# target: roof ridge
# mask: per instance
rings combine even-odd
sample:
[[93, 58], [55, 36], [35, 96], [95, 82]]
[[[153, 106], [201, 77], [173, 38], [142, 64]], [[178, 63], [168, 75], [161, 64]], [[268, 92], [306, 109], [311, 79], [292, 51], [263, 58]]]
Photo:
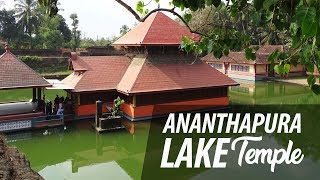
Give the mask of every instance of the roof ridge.
[[156, 13], [151, 15], [154, 16], [152, 20], [152, 22], [148, 28], [143, 38], [141, 43], [143, 43], [145, 39], [150, 32], [151, 31], [149, 31], [155, 21], [155, 20], [157, 16], [158, 12], [154, 12]]
[[143, 62], [141, 66], [140, 65], [140, 69], [136, 76], [136, 77], [133, 84], [132, 85], [130, 89], [130, 93], [131, 92], [133, 87], [136, 85], [137, 81], [138, 78], [141, 73], [141, 71], [147, 60], [147, 56], [146, 55], [144, 59], [143, 57]]
[[[117, 90], [120, 91], [121, 91], [125, 93], [129, 93], [133, 90], [132, 89], [136, 83], [137, 79], [141, 72], [142, 68], [144, 65], [146, 61], [147, 57], [148, 56], [142, 55], [138, 55], [134, 57], [131, 62], [127, 68], [126, 72], [123, 75], [121, 79], [116, 87]], [[138, 60], [138, 63], [142, 63], [141, 64], [139, 68], [138, 73], [137, 73], [134, 75], [135, 77], [133, 81], [128, 89], [127, 90], [126, 88], [127, 92], [124, 92], [124, 89], [119, 89], [119, 85], [124, 81], [127, 75], [128, 71], [129, 70], [131, 65], [134, 65], [132, 64], [137, 62]]]

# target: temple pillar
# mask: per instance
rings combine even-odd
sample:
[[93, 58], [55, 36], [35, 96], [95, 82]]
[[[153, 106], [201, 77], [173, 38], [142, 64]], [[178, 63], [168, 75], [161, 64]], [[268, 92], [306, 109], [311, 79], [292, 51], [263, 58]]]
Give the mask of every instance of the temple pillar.
[[100, 100], [96, 101], [96, 111], [95, 124], [96, 128], [101, 126], [100, 123], [99, 119], [102, 117], [102, 101], [98, 101]]
[[134, 95], [133, 98], [133, 107], [136, 107], [136, 95]]
[[32, 90], [33, 94], [32, 98], [32, 102], [36, 102], [36, 88], [33, 88]]
[[37, 98], [38, 106], [38, 110], [40, 110], [42, 105], [43, 105], [41, 101], [41, 96], [42, 92], [41, 94], [41, 88], [37, 88]]

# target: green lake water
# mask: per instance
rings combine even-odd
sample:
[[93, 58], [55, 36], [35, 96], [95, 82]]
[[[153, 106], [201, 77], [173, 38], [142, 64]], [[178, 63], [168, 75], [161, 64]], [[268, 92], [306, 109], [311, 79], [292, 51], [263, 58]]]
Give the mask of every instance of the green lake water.
[[[49, 180], [72, 179], [90, 179], [94, 180], [105, 179], [140, 179], [142, 171], [149, 130], [149, 123], [145, 122], [135, 123], [135, 132], [132, 134], [125, 130], [117, 132], [105, 133], [98, 134], [92, 129], [91, 124], [87, 121], [81, 121], [60, 129], [50, 129], [48, 135], [43, 135], [44, 130], [33, 132], [28, 132], [8, 135], [8, 140], [11, 146], [15, 146], [22, 152], [23, 152], [30, 161], [33, 169], [41, 174], [44, 178]], [[320, 97], [313, 94], [308, 87], [283, 83], [267, 82], [259, 82], [255, 84], [245, 82], [241, 82], [241, 86], [230, 88], [230, 96], [231, 104], [320, 104]], [[313, 150], [316, 153], [305, 157], [306, 163], [310, 163], [311, 170], [315, 175], [311, 175], [309, 179], [317, 177], [315, 168], [320, 170], [320, 147], [319, 145]], [[277, 144], [274, 146], [282, 146], [276, 142], [274, 137], [269, 136], [266, 143]], [[316, 143], [320, 141], [320, 137], [316, 136], [309, 140]]]

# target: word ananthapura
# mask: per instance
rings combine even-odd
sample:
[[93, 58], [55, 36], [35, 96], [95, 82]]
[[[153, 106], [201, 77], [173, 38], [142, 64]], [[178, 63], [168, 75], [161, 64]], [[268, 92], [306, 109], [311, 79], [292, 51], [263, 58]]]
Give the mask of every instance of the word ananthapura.
[[[232, 143], [230, 138], [199, 138], [195, 143], [193, 138], [185, 138], [183, 142], [176, 160], [169, 162], [169, 157], [171, 145], [173, 138], [166, 137], [165, 141], [160, 168], [179, 168], [182, 162], [186, 162], [186, 168], [199, 168], [202, 163], [207, 168], [227, 168], [227, 162], [221, 162], [221, 156], [224, 156], [228, 154], [228, 149], [224, 148], [224, 145], [230, 143], [231, 147], [231, 150], [235, 151], [239, 142], [243, 142], [240, 147], [240, 151], [238, 159], [239, 166], [242, 166], [243, 162], [250, 164], [270, 164], [270, 171], [274, 173], [276, 164], [280, 164], [284, 163], [289, 164], [300, 164], [304, 157], [300, 148], [293, 149], [293, 142], [289, 140], [287, 148], [275, 149], [261, 149], [247, 148], [250, 141], [251, 142], [255, 142], [262, 141], [262, 136], [257, 137], [251, 136], [244, 136], [233, 139]], [[207, 133], [230, 133], [232, 129], [232, 133], [256, 133], [258, 127], [263, 126], [266, 133], [294, 133], [292, 132], [301, 133], [301, 113], [296, 113], [293, 119], [288, 113], [274, 114], [269, 113], [265, 115], [261, 113], [255, 113], [252, 118], [250, 113], [246, 113], [242, 119], [240, 114], [224, 113], [205, 114], [203, 120], [200, 113], [196, 113], [191, 120], [191, 114], [179, 114], [177, 121], [176, 120], [176, 114], [170, 114], [164, 127], [162, 133]], [[215, 153], [212, 160], [210, 160], [209, 151], [213, 146], [215, 143]], [[192, 150], [193, 144], [194, 143], [198, 144], [195, 158], [194, 159]]]
[[[165, 126], [162, 133], [170, 132], [171, 133], [233, 133], [256, 133], [257, 127], [263, 126], [266, 133], [292, 133], [296, 130], [296, 133], [301, 133], [301, 114], [299, 113], [295, 114], [294, 118], [292, 120], [290, 115], [286, 113], [273, 113], [275, 114], [268, 113], [265, 115], [261, 113], [254, 113], [253, 118], [251, 113], [245, 113], [242, 119], [240, 113], [232, 114], [234, 113], [207, 113], [203, 114], [197, 113], [194, 116], [191, 120], [191, 113], [184, 114], [180, 113], [176, 122], [175, 116], [176, 117], [175, 113], [171, 113], [168, 118]], [[225, 125], [225, 131], [223, 128]]]

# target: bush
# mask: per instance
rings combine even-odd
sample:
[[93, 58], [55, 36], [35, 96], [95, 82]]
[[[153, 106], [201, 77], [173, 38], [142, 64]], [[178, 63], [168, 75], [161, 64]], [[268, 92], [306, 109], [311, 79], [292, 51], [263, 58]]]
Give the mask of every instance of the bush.
[[19, 59], [21, 60], [31, 68], [37, 72], [41, 74], [48, 74], [66, 72], [68, 75], [68, 62], [67, 58], [61, 57], [47, 57], [49, 58], [34, 56], [20, 56]]
[[26, 64], [31, 67], [35, 67], [36, 66], [42, 61], [44, 60], [40, 57], [36, 56], [20, 56], [19, 59], [21, 60]]

